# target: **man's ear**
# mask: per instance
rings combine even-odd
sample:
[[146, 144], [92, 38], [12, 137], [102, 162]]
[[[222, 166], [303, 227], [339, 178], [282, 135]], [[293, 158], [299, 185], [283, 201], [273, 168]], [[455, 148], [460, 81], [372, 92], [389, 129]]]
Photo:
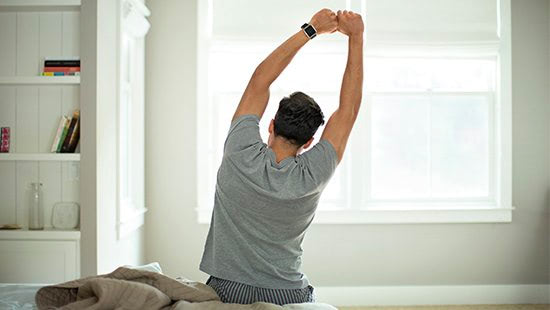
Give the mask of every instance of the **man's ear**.
[[302, 146], [302, 150], [303, 148], [304, 150], [308, 148], [312, 143], [314, 139], [314, 137], [312, 137]]
[[270, 122], [270, 124], [268, 128], [270, 134], [273, 134], [274, 128], [274, 122], [273, 118]]

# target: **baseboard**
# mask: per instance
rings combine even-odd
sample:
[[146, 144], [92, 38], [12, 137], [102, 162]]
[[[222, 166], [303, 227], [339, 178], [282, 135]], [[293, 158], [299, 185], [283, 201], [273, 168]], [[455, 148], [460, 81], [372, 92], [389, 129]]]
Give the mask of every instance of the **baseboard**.
[[377, 286], [355, 287], [315, 287], [317, 301], [339, 306], [371, 306], [378, 305], [382, 306], [389, 305], [452, 305], [475, 304], [550, 304], [550, 285], [466, 285], [462, 286]]

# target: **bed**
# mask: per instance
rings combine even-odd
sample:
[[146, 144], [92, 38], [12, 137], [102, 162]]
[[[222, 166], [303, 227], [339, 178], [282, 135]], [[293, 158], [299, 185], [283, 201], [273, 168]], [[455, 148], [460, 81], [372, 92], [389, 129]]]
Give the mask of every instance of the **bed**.
[[[16, 310], [23, 309], [27, 310], [32, 309], [38, 309], [35, 302], [35, 296], [37, 291], [45, 285], [37, 284], [6, 284], [0, 283], [0, 309], [4, 310]], [[327, 304], [317, 303], [308, 303], [304, 304], [292, 304], [281, 307], [286, 310], [334, 310], [337, 309]], [[206, 310], [219, 308], [219, 305], [212, 305], [204, 307]], [[180, 306], [173, 309], [177, 310], [182, 309], [187, 309], [184, 304], [180, 304]], [[249, 309], [251, 306], [240, 306], [244, 309]], [[253, 309], [263, 309], [265, 308], [260, 306]], [[226, 309], [236, 309], [226, 304], [229, 307]], [[268, 305], [265, 309], [272, 309]]]
[[40, 288], [44, 285], [36, 284], [0, 284], [0, 309], [37, 309], [35, 302], [35, 295], [39, 288]]
[[[65, 283], [49, 286], [42, 284], [0, 284], [0, 309], [38, 309], [36, 301], [44, 307], [49, 302], [56, 299], [63, 300], [70, 296], [75, 297], [74, 292], [70, 294], [69, 290], [78, 289], [78, 295], [84, 292], [96, 293], [95, 288], [101, 289], [101, 283], [108, 281], [115, 281], [102, 288], [110, 288], [103, 295], [99, 294], [94, 302], [98, 307], [100, 303], [104, 306], [111, 302], [113, 307], [125, 305], [129, 308], [143, 308], [145, 304], [134, 298], [126, 299], [123, 294], [116, 294], [117, 289], [121, 292], [128, 293], [128, 296], [145, 295], [151, 292], [153, 286], [166, 294], [167, 301], [176, 301], [170, 308], [174, 310], [210, 310], [219, 309], [234, 310], [259, 309], [274, 310], [278, 309], [291, 310], [335, 310], [331, 305], [320, 303], [289, 304], [281, 307], [276, 305], [264, 303], [256, 303], [252, 305], [225, 304], [221, 303], [216, 293], [205, 284], [180, 278], [174, 279], [163, 275], [160, 265], [156, 262], [141, 266], [123, 266], [109, 274], [71, 281]], [[150, 284], [144, 286], [140, 286], [129, 289], [126, 284], [117, 281], [136, 281]], [[37, 295], [38, 290], [45, 286], [47, 287]], [[85, 297], [92, 297], [92, 294]], [[90, 300], [89, 298], [81, 301]]]

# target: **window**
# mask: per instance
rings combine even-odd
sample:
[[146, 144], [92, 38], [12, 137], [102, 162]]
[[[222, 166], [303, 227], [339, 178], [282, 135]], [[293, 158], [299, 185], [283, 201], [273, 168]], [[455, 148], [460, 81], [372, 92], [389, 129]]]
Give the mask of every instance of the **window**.
[[118, 238], [122, 238], [144, 224], [144, 214], [147, 210], [144, 205], [144, 107], [144, 38], [150, 26], [146, 18], [150, 13], [143, 3], [135, 0], [121, 0], [120, 4], [119, 27], [119, 63], [118, 76], [119, 80], [118, 87], [119, 91], [118, 112], [118, 179], [117, 193], [118, 199], [117, 206]]
[[[363, 13], [366, 18], [365, 77], [363, 103], [343, 160], [322, 196], [316, 218], [317, 222], [343, 223], [356, 222], [384, 223], [421, 222], [498, 222], [511, 220], [510, 187], [509, 76], [509, 1], [471, 0], [468, 5], [456, 0], [423, 0], [412, 6], [410, 2], [397, 0], [329, 1], [328, 7], [335, 9], [346, 8]], [[222, 149], [232, 115], [255, 67], [303, 22], [304, 16], [309, 17], [320, 8], [306, 1], [283, 1], [275, 3], [240, 1], [211, 0], [200, 7], [199, 64], [199, 149], [199, 221], [210, 220], [216, 172], [222, 157]], [[347, 40], [342, 34], [316, 38], [301, 50], [290, 65], [272, 85], [269, 105], [259, 126], [265, 142], [269, 122], [275, 113], [280, 99], [294, 91], [301, 90], [313, 97], [323, 109], [326, 120], [336, 108], [347, 55]], [[286, 6], [296, 8], [283, 15], [265, 13], [280, 10]], [[316, 135], [317, 142], [322, 132], [322, 127]]]

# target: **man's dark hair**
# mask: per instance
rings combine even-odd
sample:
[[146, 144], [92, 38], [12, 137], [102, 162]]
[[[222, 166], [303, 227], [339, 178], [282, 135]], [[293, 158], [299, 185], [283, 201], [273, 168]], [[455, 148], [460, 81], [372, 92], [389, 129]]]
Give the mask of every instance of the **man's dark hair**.
[[279, 104], [279, 107], [274, 119], [274, 132], [276, 136], [281, 136], [293, 144], [299, 147], [303, 145], [315, 134], [317, 130], [324, 122], [324, 116], [318, 104], [309, 96], [301, 92], [294, 92], [289, 96], [282, 99]]

